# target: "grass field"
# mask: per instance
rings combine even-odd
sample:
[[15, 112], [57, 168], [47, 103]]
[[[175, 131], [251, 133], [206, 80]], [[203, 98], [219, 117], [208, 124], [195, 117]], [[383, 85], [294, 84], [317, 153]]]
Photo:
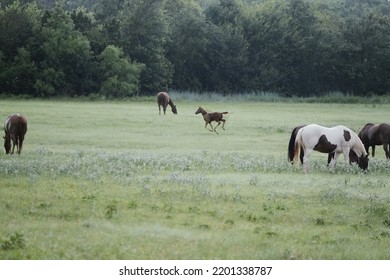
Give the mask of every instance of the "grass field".
[[[390, 233], [389, 178], [390, 166], [381, 147], [377, 147], [376, 157], [370, 160], [369, 172], [363, 173], [355, 166], [345, 166], [342, 158], [334, 171], [326, 167], [326, 155], [317, 153], [312, 156], [310, 173], [304, 175], [300, 166], [292, 166], [287, 163], [287, 146], [292, 128], [298, 124], [316, 123], [328, 126], [343, 124], [358, 132], [366, 122], [389, 122], [390, 104], [330, 104], [203, 101], [178, 100], [177, 105], [179, 114], [158, 115], [156, 101], [120, 102], [107, 101], [103, 102], [20, 100], [0, 100], [0, 117], [4, 120], [9, 113], [19, 112], [27, 116], [29, 124], [22, 156], [0, 154], [0, 259], [390, 259]], [[220, 135], [205, 130], [202, 116], [194, 114], [199, 105], [213, 111], [229, 111], [225, 131], [219, 129]]]

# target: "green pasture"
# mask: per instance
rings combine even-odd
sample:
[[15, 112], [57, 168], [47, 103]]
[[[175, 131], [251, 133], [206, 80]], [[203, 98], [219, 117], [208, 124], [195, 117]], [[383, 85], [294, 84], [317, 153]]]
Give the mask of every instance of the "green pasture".
[[[389, 259], [390, 235], [389, 175], [390, 166], [381, 147], [377, 147], [376, 157], [370, 160], [369, 172], [364, 173], [355, 166], [345, 166], [342, 155], [335, 170], [329, 170], [326, 165], [327, 155], [316, 153], [312, 155], [310, 174], [303, 174], [301, 166], [291, 166], [287, 161], [287, 146], [292, 128], [301, 124], [316, 123], [328, 126], [343, 124], [357, 132], [368, 122], [389, 122], [390, 104], [332, 104], [272, 102], [177, 100], [178, 115], [159, 115], [155, 99], [142, 101], [74, 101], [0, 100], [0, 117], [3, 121], [9, 113], [19, 112], [27, 116], [29, 123], [22, 155], [5, 155], [3, 147], [0, 154], [0, 259], [351, 259]], [[194, 114], [199, 104], [212, 111], [229, 111], [224, 131], [219, 127], [219, 135], [205, 130], [202, 116]]]

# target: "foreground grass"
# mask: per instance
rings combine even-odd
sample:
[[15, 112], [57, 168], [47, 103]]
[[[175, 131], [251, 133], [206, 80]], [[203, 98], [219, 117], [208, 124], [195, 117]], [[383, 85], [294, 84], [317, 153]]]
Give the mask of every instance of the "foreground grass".
[[311, 174], [304, 175], [299, 167], [292, 167], [286, 161], [286, 148], [292, 127], [308, 120], [326, 125], [343, 123], [358, 131], [367, 121], [379, 122], [389, 109], [387, 105], [333, 105], [326, 107], [316, 104], [256, 103], [208, 103], [213, 110], [226, 110], [230, 112], [225, 131], [217, 135], [204, 130], [204, 120], [194, 114], [198, 104], [186, 103], [178, 104], [179, 115], [158, 116], [156, 104], [150, 102], [128, 103], [49, 102], [45, 101], [1, 101], [1, 114], [19, 111], [29, 116], [29, 128], [22, 156], [0, 155], [0, 259], [388, 259], [390, 240], [390, 213], [388, 187], [389, 165], [384, 159], [383, 151], [378, 148], [377, 157], [371, 161], [370, 170], [366, 175], [355, 167], [345, 167], [341, 161], [335, 171], [331, 172], [325, 167], [326, 155], [313, 155]]

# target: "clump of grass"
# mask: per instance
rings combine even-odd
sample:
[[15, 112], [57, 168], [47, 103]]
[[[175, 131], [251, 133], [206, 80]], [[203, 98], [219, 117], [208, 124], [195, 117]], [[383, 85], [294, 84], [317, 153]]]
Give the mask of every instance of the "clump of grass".
[[26, 242], [23, 234], [18, 232], [14, 232], [16, 233], [9, 234], [11, 235], [6, 239], [1, 242], [1, 248], [4, 250], [8, 250], [21, 249], [25, 248]]
[[118, 210], [117, 205], [117, 201], [112, 201], [111, 203], [106, 206], [105, 218], [106, 217], [108, 219], [112, 219], [117, 212]]

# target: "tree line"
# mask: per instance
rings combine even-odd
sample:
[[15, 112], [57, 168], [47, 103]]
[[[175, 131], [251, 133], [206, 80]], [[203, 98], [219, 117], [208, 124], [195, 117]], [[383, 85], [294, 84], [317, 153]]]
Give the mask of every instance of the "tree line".
[[312, 96], [335, 91], [361, 96], [386, 94], [390, 92], [390, 3], [386, 0], [152, 0], [76, 0], [72, 1], [52, 0], [1, 0], [0, 5], [0, 93], [41, 97], [70, 96], [101, 96], [113, 98], [120, 98], [138, 95], [155, 95], [158, 91], [171, 90], [235, 94], [251, 92], [274, 92], [284, 96]]

